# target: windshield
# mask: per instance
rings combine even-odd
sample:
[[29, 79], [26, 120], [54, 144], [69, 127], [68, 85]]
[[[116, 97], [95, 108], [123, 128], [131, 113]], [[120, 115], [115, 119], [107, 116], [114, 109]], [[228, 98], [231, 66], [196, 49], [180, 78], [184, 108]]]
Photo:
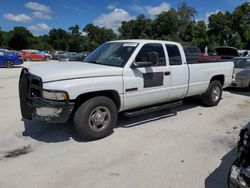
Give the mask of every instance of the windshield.
[[241, 68], [250, 69], [250, 58], [248, 59], [249, 58], [245, 58], [243, 59], [236, 59], [234, 60], [235, 68]]
[[125, 65], [137, 46], [138, 44], [139, 43], [125, 42], [112, 42], [110, 43], [105, 43], [99, 47], [92, 53], [84, 59], [85, 62], [99, 64], [103, 65], [112, 66], [122, 67]]

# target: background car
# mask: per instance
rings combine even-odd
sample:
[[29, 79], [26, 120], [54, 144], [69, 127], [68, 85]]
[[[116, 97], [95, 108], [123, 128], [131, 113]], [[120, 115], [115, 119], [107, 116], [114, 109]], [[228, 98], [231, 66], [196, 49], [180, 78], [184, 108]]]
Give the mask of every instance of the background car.
[[45, 59], [43, 60], [50, 61], [52, 59], [52, 55], [48, 53], [41, 51], [36, 51], [37, 53], [45, 56]]
[[54, 60], [58, 60], [61, 55], [67, 52], [65, 51], [55, 51], [52, 56], [53, 61]]
[[46, 58], [45, 54], [38, 52], [40, 51], [34, 50], [22, 50], [23, 54], [22, 55], [22, 59], [26, 61], [39, 60], [41, 61], [46, 59]]
[[83, 60], [91, 53], [89, 52], [84, 52], [80, 54], [82, 55], [82, 59]]
[[235, 69], [235, 80], [232, 84], [232, 87], [245, 88], [247, 88], [250, 92], [250, 57], [239, 57], [241, 58], [236, 58], [234, 59]]
[[83, 54], [74, 52], [69, 52], [62, 54], [59, 58], [60, 61], [82, 61], [83, 59]]
[[15, 66], [13, 65], [19, 65], [23, 64], [23, 62], [21, 58], [16, 54], [11, 53], [1, 50], [0, 51], [0, 66], [3, 67], [11, 68]]
[[188, 64], [202, 63], [209, 62], [216, 62], [221, 61], [221, 57], [216, 55], [212, 55], [210, 54], [206, 55], [202, 53], [201, 52], [199, 48], [195, 46], [186, 46], [185, 45], [184, 50], [187, 60]]
[[11, 50], [8, 52], [16, 54], [20, 57], [22, 56], [22, 52], [17, 50]]
[[233, 58], [238, 57], [240, 56], [237, 49], [233, 47], [229, 47], [225, 46], [226, 47], [219, 47], [215, 49], [215, 50], [217, 54], [217, 55], [221, 57], [221, 59], [230, 60]]

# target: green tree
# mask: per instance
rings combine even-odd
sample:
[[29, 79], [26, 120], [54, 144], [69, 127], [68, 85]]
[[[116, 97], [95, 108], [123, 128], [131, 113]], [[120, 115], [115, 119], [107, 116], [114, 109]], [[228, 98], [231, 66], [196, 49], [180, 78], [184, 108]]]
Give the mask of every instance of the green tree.
[[230, 12], [222, 13], [224, 12], [219, 12], [216, 14], [214, 14], [209, 17], [209, 22], [208, 26], [209, 32], [208, 32], [210, 37], [214, 38], [216, 42], [220, 45], [228, 45], [232, 42], [231, 41], [233, 38], [234, 33], [232, 29], [232, 15]]
[[236, 34], [236, 32], [240, 35], [243, 48], [250, 48], [250, 44], [249, 43], [250, 41], [248, 36], [250, 35], [249, 33], [250, 19], [250, 4], [248, 3], [243, 3], [243, 4], [237, 7], [236, 8], [233, 12], [232, 15], [232, 21], [233, 29]]
[[54, 48], [52, 49], [59, 50], [68, 50], [68, 48], [69, 44], [68, 46], [69, 35], [65, 30], [61, 29], [54, 29], [50, 30], [48, 37], [48, 43]]
[[185, 42], [191, 42], [193, 38], [193, 35], [195, 23], [194, 19], [197, 14], [197, 12], [194, 8], [189, 6], [185, 3], [183, 3], [178, 7], [177, 11], [179, 23], [178, 34], [181, 40]]
[[48, 35], [44, 35], [42, 36], [38, 36], [33, 38], [32, 43], [30, 47], [31, 49], [35, 49], [43, 51], [49, 51], [53, 50], [53, 48], [49, 43], [48, 39]]
[[120, 34], [121, 34], [120, 38], [129, 39], [149, 39], [153, 38], [152, 27], [152, 20], [148, 18], [147, 18], [143, 15], [139, 15], [135, 20], [125, 21], [123, 21], [121, 26], [119, 29]]
[[194, 29], [192, 44], [199, 47], [202, 51], [204, 50], [206, 46], [209, 46], [209, 40], [207, 32], [207, 28], [206, 23], [202, 20], [200, 21], [199, 21], [195, 24]]
[[95, 42], [97, 44], [94, 46], [98, 47], [97, 46], [107, 41], [114, 40], [117, 38], [117, 37], [113, 30], [112, 29], [108, 29], [104, 27], [94, 26], [93, 24], [89, 24], [84, 27], [83, 32], [85, 32], [91, 41]]
[[179, 27], [178, 15], [176, 10], [173, 8], [166, 12], [163, 12], [157, 16], [155, 20], [153, 22], [154, 33], [151, 34], [156, 36], [154, 37], [160, 39], [165, 39], [178, 38], [177, 33], [177, 31]]
[[74, 25], [76, 26], [72, 26], [68, 29], [71, 31], [69, 35], [70, 35], [69, 38], [69, 49], [67, 50], [75, 52], [79, 52], [83, 50], [84, 51], [81, 46], [81, 45], [83, 41], [83, 39], [80, 32], [80, 28], [79, 25]]
[[15, 28], [11, 31], [10, 32], [10, 38], [8, 40], [8, 45], [10, 49], [20, 50], [28, 48], [31, 44], [33, 37], [32, 33], [25, 28], [23, 27], [13, 27]]

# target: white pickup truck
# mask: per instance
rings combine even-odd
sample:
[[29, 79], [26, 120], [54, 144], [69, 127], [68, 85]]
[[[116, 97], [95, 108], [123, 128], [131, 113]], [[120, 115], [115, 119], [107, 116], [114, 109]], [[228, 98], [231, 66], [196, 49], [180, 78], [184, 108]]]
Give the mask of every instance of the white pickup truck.
[[221, 62], [188, 64], [181, 44], [173, 42], [153, 40], [119, 40], [105, 43], [98, 48], [93, 52], [82, 62], [63, 62], [34, 65], [28, 69], [24, 68], [20, 74], [19, 88], [21, 111], [24, 119], [28, 119], [37, 118], [45, 121], [59, 123], [66, 122], [72, 119], [77, 132], [87, 140], [93, 140], [102, 138], [111, 134], [117, 121], [118, 113], [124, 112], [128, 117], [146, 113], [160, 109], [173, 107], [181, 104], [181, 99], [188, 96], [201, 95], [205, 105], [210, 106], [214, 106], [218, 104], [222, 95], [222, 88], [228, 87], [231, 83], [233, 78], [233, 71], [234, 67], [233, 62]]

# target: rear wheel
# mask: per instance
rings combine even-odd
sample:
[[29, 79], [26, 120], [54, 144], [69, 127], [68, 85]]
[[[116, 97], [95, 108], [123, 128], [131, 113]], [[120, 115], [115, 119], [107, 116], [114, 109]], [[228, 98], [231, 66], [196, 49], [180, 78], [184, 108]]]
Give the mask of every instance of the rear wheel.
[[220, 81], [216, 80], [215, 80], [210, 83], [208, 88], [206, 92], [202, 95], [202, 100], [204, 104], [210, 107], [215, 106], [220, 102], [222, 94], [222, 85]]
[[50, 61], [52, 59], [48, 56], [46, 56], [45, 59], [45, 61]]
[[110, 98], [102, 96], [98, 97], [95, 97], [88, 100], [81, 105], [77, 110], [74, 116], [73, 120], [75, 128], [78, 134], [82, 136], [84, 139], [89, 141], [91, 140], [95, 140], [103, 138], [109, 135], [113, 132], [113, 129], [117, 121], [117, 115], [118, 117], [117, 109], [115, 104]]
[[13, 68], [14, 66], [14, 62], [10, 60], [6, 60], [8, 61], [5, 61], [5, 67], [9, 68]]
[[26, 60], [24, 61], [31, 61], [32, 59], [28, 57], [24, 59]]

